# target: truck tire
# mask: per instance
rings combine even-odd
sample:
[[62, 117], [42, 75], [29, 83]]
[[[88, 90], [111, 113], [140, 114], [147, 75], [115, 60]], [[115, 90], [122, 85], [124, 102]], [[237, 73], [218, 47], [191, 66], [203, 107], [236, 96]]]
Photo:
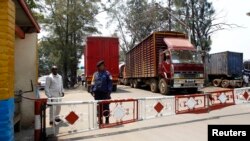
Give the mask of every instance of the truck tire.
[[133, 87], [135, 88], [139, 88], [139, 84], [137, 80], [135, 79], [133, 82]]
[[159, 83], [159, 87], [160, 93], [164, 95], [168, 95], [169, 93], [169, 89], [168, 85], [164, 79], [160, 79]]
[[212, 83], [213, 83], [213, 86], [218, 87], [221, 85], [221, 81], [223, 80], [220, 79], [214, 79]]
[[128, 79], [124, 79], [124, 85], [127, 86], [129, 85], [129, 83]]
[[157, 93], [159, 89], [157, 80], [156, 79], [152, 79], [150, 82], [150, 88], [151, 92]]
[[133, 80], [130, 80], [130, 87], [133, 88], [134, 88]]
[[114, 92], [118, 91], [117, 90], [117, 85], [113, 85], [112, 90]]
[[230, 80], [222, 80], [221, 85], [223, 88], [228, 88], [230, 84]]

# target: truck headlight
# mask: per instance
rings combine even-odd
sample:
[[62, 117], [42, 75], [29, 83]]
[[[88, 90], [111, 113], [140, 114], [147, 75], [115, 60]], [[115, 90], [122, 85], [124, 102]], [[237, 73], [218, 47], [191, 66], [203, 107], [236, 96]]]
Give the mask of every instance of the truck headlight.
[[181, 78], [181, 74], [177, 73], [174, 73], [174, 78]]
[[198, 74], [198, 78], [203, 78], [204, 76], [204, 74], [200, 73], [202, 74]]

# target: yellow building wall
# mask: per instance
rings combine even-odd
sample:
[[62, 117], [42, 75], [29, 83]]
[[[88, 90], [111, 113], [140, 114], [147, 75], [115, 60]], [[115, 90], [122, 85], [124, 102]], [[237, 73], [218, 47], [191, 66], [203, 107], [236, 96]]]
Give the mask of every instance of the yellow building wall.
[[[37, 83], [37, 69], [38, 71], [37, 64], [37, 44], [38, 40], [37, 37], [37, 33], [33, 33], [29, 34], [25, 34], [25, 39], [16, 38], [15, 43], [15, 90], [18, 91], [18, 90], [27, 91], [31, 90], [31, 84], [30, 82], [32, 79], [34, 90], [33, 92], [25, 93], [24, 92], [23, 96], [31, 98], [35, 98], [35, 87]], [[32, 100], [24, 99], [23, 97], [21, 104], [21, 114], [22, 118], [21, 120], [22, 126], [27, 126], [25, 127], [32, 125], [32, 123], [34, 119], [34, 101]]]
[[15, 22], [15, 8], [14, 3], [10, 0], [0, 0], [0, 100], [3, 100], [8, 99], [13, 97], [14, 93], [14, 52]]

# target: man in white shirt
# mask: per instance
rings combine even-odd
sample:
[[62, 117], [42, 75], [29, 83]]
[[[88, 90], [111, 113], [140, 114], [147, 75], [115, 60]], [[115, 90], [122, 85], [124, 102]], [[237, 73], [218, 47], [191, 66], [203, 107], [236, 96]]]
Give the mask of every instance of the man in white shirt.
[[[48, 98], [55, 98], [62, 97], [64, 96], [64, 92], [62, 76], [58, 74], [57, 70], [57, 66], [53, 66], [51, 69], [51, 73], [52, 72], [47, 78], [46, 76], [45, 93]], [[59, 122], [62, 120], [59, 117], [60, 112], [61, 108], [61, 106], [55, 106], [54, 110], [53, 108], [52, 110], [52, 106], [50, 109], [50, 123], [52, 126], [53, 122], [54, 121]], [[54, 111], [55, 117], [56, 115], [55, 119], [53, 120], [53, 109]]]

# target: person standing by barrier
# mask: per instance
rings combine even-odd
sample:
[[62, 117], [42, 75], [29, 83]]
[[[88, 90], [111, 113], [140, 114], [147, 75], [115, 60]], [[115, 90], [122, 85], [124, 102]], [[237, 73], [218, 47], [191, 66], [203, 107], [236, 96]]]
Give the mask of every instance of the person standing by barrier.
[[[101, 61], [99, 61], [96, 66], [97, 66], [97, 70], [93, 75], [92, 81], [91, 83], [92, 87], [91, 88], [91, 92], [95, 100], [104, 100], [111, 99], [111, 97], [110, 95], [112, 91], [112, 77], [110, 73], [105, 69], [105, 65], [103, 60]], [[98, 114], [99, 112], [99, 119], [98, 119], [100, 124], [102, 124], [103, 120], [103, 115], [105, 118], [105, 123], [108, 124], [109, 124], [109, 104], [100, 104], [98, 110], [99, 108]]]
[[243, 85], [244, 87], [248, 87], [249, 85], [249, 81], [250, 71], [246, 69], [244, 69], [242, 70], [243, 80]]
[[[57, 70], [57, 66], [53, 66], [51, 69], [51, 73], [52, 72], [48, 77], [46, 77], [45, 89], [45, 93], [48, 98], [59, 98], [64, 96], [64, 92], [62, 76], [58, 74]], [[50, 111], [50, 124], [52, 125], [55, 120], [55, 122], [59, 122], [62, 120], [58, 117], [59, 115], [61, 110], [61, 106], [55, 106], [54, 110], [51, 106]], [[53, 112], [56, 116], [54, 120], [53, 118]]]

